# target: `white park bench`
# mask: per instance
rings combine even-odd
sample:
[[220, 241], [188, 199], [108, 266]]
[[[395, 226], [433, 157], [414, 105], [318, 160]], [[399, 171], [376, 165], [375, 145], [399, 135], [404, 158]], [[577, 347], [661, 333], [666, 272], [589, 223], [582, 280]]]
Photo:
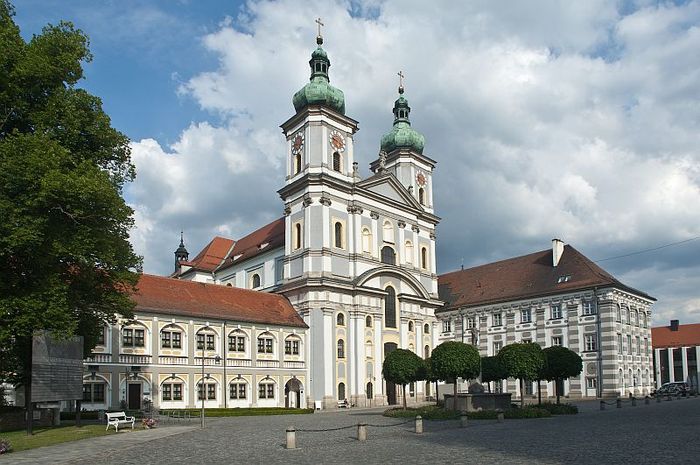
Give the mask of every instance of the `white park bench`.
[[345, 399], [341, 400], [340, 399], [337, 403], [337, 408], [349, 408], [350, 406], [349, 402]]
[[110, 426], [114, 426], [117, 433], [119, 425], [126, 425], [130, 424], [132, 431], [134, 427], [135, 417], [130, 417], [125, 414], [125, 412], [109, 412], [105, 414], [107, 421], [107, 426], [106, 431]]

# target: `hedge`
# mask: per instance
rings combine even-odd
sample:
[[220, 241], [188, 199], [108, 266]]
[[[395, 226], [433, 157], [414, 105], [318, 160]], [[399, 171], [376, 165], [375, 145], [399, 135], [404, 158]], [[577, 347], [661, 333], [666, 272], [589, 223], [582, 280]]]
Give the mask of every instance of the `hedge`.
[[558, 404], [549, 402], [545, 402], [537, 406], [548, 411], [553, 415], [567, 415], [578, 414], [579, 411], [577, 406], [568, 403], [562, 404]]
[[444, 420], [457, 419], [461, 416], [459, 411], [447, 410], [433, 405], [417, 408], [409, 408], [405, 410], [401, 408], [392, 408], [385, 411], [383, 415], [387, 417], [398, 418], [413, 418], [419, 415], [424, 419], [431, 420]]

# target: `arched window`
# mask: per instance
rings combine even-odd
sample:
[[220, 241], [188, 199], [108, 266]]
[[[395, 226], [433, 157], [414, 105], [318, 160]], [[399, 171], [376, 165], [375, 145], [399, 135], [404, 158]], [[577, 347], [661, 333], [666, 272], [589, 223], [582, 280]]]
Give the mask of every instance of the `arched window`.
[[260, 335], [257, 339], [258, 344], [258, 348], [257, 352], [260, 354], [274, 354], [274, 340], [273, 336], [269, 333], [265, 332]]
[[229, 388], [229, 398], [234, 400], [243, 399], [247, 399], [247, 384], [245, 380], [241, 379], [235, 379], [230, 383]]
[[168, 377], [161, 385], [161, 401], [183, 401], [183, 390], [184, 384], [180, 378], [174, 377]]
[[343, 339], [339, 339], [337, 343], [337, 358], [340, 359], [344, 359], [345, 357], [345, 344]]
[[425, 345], [424, 348], [424, 359], [428, 359], [430, 355], [430, 349], [429, 345]]
[[295, 155], [294, 160], [294, 174], [297, 174], [301, 171], [302, 167], [302, 158], [300, 153]]
[[246, 349], [246, 335], [243, 331], [239, 330], [235, 330], [230, 332], [228, 336], [228, 352], [235, 352], [240, 354], [245, 353]]
[[420, 187], [418, 191], [418, 199], [420, 204], [423, 205], [425, 204], [425, 193], [424, 188]]
[[413, 332], [414, 330], [414, 323], [411, 321], [409, 321], [408, 324], [408, 330], [409, 332]]
[[406, 241], [405, 244], [405, 262], [409, 264], [413, 264], [413, 245], [411, 241]]
[[373, 358], [373, 345], [371, 340], [367, 340], [365, 344], [365, 354], [366, 358]]
[[345, 318], [343, 313], [338, 313], [337, 316], [337, 325], [340, 326], [344, 326], [345, 324]]
[[258, 385], [259, 389], [258, 396], [259, 399], [275, 399], [275, 384], [273, 380], [269, 378], [265, 378]]
[[334, 246], [338, 248], [343, 248], [343, 226], [341, 222], [338, 221], [334, 223]]
[[424, 334], [429, 334], [430, 332], [430, 326], [427, 322], [425, 325], [424, 323]]
[[386, 288], [387, 295], [385, 298], [385, 327], [396, 328], [396, 293], [393, 287], [390, 286]]
[[258, 273], [254, 273], [251, 277], [251, 279], [250, 284], [252, 289], [255, 289], [261, 286], [261, 279], [259, 274]]
[[362, 248], [363, 252], [368, 253], [372, 253], [372, 235], [369, 229], [367, 228], [363, 228], [362, 233]]
[[392, 223], [388, 220], [385, 220], [383, 224], [383, 233], [382, 237], [384, 242], [393, 243], [394, 243], [394, 231]]
[[162, 329], [160, 334], [161, 338], [161, 348], [182, 349], [182, 329], [179, 327], [171, 324], [167, 326]]
[[421, 251], [421, 268], [426, 269], [428, 269], [428, 259], [427, 248], [422, 246]]
[[300, 339], [295, 336], [290, 336], [285, 339], [285, 355], [300, 355]]
[[366, 386], [366, 396], [368, 399], [372, 399], [373, 397], [373, 386], [372, 382], [368, 382]]
[[344, 400], [346, 396], [345, 393], [345, 384], [341, 382], [341, 383], [338, 384], [338, 399], [340, 400]]
[[341, 172], [341, 156], [338, 152], [334, 152], [333, 155], [332, 161], [333, 169], [334, 171]]
[[122, 347], [146, 347], [146, 332], [144, 327], [139, 325], [133, 325], [133, 326], [122, 328]]
[[367, 317], [366, 315], [366, 326], [367, 328], [371, 328], [372, 326], [372, 317], [368, 315]]
[[381, 251], [381, 259], [382, 263], [393, 265], [395, 265], [395, 253], [392, 247], [388, 246], [384, 246]]
[[296, 223], [294, 227], [294, 250], [298, 249], [302, 247], [302, 228], [301, 223]]

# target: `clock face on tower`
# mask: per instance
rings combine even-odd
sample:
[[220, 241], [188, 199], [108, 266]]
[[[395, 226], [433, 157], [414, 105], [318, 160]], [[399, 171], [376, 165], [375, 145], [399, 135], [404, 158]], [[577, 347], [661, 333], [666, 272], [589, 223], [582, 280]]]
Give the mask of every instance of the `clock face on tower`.
[[345, 138], [339, 131], [335, 130], [330, 133], [329, 138], [329, 142], [333, 150], [342, 153], [345, 149]]
[[424, 173], [420, 172], [416, 175], [416, 181], [419, 186], [423, 187], [426, 185], [426, 181], [427, 181], [425, 176]]
[[292, 139], [292, 154], [296, 155], [300, 153], [303, 149], [304, 143], [304, 137], [302, 132], [298, 132]]

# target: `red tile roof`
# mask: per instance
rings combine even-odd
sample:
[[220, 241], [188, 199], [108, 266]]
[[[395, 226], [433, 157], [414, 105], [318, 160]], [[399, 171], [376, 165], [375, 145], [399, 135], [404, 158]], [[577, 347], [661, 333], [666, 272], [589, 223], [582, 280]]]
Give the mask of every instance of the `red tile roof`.
[[306, 328], [307, 326], [286, 297], [280, 295], [231, 287], [143, 274], [137, 285], [137, 291], [133, 296], [137, 310], [162, 314], [227, 320], [233, 322], [242, 322], [299, 327]]
[[225, 259], [229, 254], [235, 242], [234, 240], [218, 236], [216, 236], [203, 248], [195, 258], [185, 263], [187, 265], [191, 266], [194, 270], [207, 271], [211, 272], [216, 269]]
[[285, 236], [285, 218], [282, 217], [262, 227], [237, 241], [226, 259], [219, 267], [219, 269], [227, 267], [234, 263], [238, 263], [278, 247], [284, 246]]
[[669, 326], [657, 327], [651, 328], [652, 336], [652, 348], [667, 348], [689, 346], [689, 347], [700, 346], [700, 324], [685, 324], [678, 326], [678, 331], [671, 331]]
[[[461, 307], [469, 307], [510, 301], [544, 295], [549, 295], [602, 286], [612, 285], [649, 299], [656, 300], [642, 292], [626, 286], [571, 246], [566, 244], [558, 265], [554, 268], [551, 249], [467, 269], [444, 274], [438, 277], [439, 296], [446, 304], [441, 312]], [[558, 283], [559, 277], [570, 276], [570, 281]]]

